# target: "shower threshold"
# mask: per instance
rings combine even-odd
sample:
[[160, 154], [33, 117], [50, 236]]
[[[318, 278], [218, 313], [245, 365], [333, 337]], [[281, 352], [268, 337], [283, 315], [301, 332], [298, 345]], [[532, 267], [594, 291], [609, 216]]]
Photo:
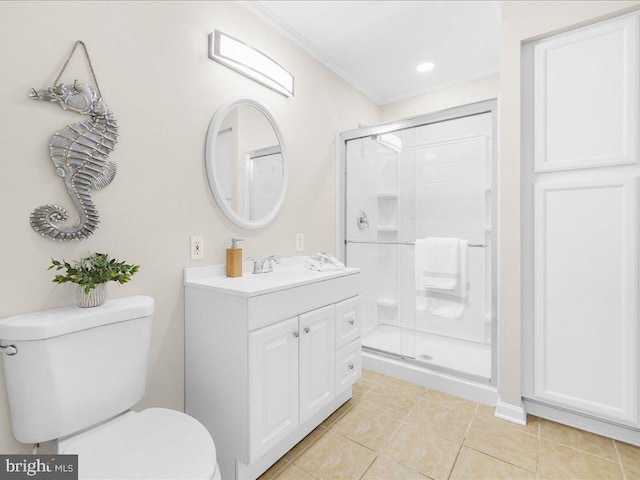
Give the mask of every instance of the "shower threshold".
[[472, 379], [489, 382], [491, 377], [491, 346], [478, 343], [396, 326], [383, 324], [377, 326], [362, 337], [362, 347], [375, 351], [401, 357], [408, 361], [431, 367], [440, 368], [450, 372], [459, 373]]

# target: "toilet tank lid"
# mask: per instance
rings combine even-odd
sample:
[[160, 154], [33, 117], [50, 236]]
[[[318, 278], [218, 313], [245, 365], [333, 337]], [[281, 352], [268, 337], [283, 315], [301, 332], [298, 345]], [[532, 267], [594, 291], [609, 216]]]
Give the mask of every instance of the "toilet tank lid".
[[150, 316], [154, 311], [154, 299], [148, 296], [132, 296], [109, 300], [99, 307], [83, 308], [76, 306], [63, 307], [13, 316], [0, 319], [0, 341], [24, 341], [45, 339], [100, 326]]

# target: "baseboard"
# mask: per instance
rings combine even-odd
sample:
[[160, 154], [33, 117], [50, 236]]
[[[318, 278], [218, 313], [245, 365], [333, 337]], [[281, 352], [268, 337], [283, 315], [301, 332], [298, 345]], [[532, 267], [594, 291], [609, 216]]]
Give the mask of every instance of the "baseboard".
[[525, 398], [525, 403], [526, 411], [531, 414], [539, 417], [586, 431], [634, 445], [640, 446], [640, 429], [637, 427], [623, 425], [585, 415]]
[[526, 414], [523, 403], [518, 406], [503, 402], [499, 399], [496, 406], [495, 415], [496, 417], [521, 425], [526, 425]]

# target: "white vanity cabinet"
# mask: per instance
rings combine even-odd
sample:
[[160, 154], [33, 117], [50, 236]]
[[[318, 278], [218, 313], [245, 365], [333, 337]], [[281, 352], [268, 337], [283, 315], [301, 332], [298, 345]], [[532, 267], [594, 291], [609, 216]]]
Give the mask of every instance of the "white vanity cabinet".
[[334, 272], [312, 272], [303, 268], [299, 260], [285, 259], [276, 272], [259, 275], [246, 274], [237, 278], [225, 278], [223, 269], [204, 267], [185, 270], [185, 411], [200, 421], [210, 432], [216, 445], [218, 461], [224, 479], [255, 479], [352, 396], [350, 387], [360, 376], [361, 275], [358, 269], [349, 268]]

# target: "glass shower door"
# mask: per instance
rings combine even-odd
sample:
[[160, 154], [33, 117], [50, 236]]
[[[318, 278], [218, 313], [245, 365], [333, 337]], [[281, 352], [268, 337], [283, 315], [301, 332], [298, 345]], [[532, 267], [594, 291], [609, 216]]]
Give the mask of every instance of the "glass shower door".
[[363, 297], [363, 346], [375, 350], [413, 359], [415, 337], [412, 333], [412, 318], [402, 312], [403, 279], [408, 275], [403, 270], [407, 246], [403, 244], [402, 222], [404, 193], [401, 175], [402, 156], [400, 135], [386, 134], [347, 141], [346, 170], [347, 174], [346, 189], [346, 253], [348, 265], [362, 269], [365, 283]]
[[[364, 279], [363, 347], [423, 362], [431, 366], [463, 373], [472, 378], [490, 382], [492, 377], [492, 344], [495, 336], [493, 234], [492, 221], [495, 208], [493, 185], [495, 177], [493, 163], [493, 112], [482, 112], [413, 126], [385, 134], [347, 139], [345, 163], [346, 175], [345, 239], [347, 265], [362, 268]], [[431, 237], [459, 238], [467, 241], [465, 268], [454, 301], [464, 304], [464, 309], [453, 317], [435, 309], [434, 294], [422, 288], [416, 288], [415, 241]]]

